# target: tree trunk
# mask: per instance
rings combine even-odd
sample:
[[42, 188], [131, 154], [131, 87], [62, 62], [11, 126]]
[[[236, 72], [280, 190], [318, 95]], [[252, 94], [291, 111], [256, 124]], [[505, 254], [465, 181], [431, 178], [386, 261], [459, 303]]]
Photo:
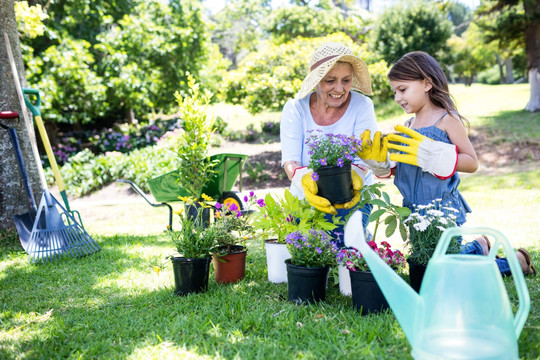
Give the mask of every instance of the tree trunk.
[[513, 70], [513, 66], [512, 57], [509, 57], [504, 60], [505, 70], [505, 79], [507, 84], [513, 84], [515, 80], [514, 81]]
[[[540, 28], [540, 22], [537, 20], [533, 20], [525, 27], [525, 38], [527, 62], [530, 87], [530, 99], [525, 109], [532, 112], [540, 111]], [[540, 0], [534, 1], [523, 1], [525, 11], [526, 15], [530, 16], [536, 19], [533, 15], [540, 13]]]
[[528, 73], [530, 86], [530, 98], [528, 103], [526, 106], [525, 110], [532, 112], [540, 111], [540, 72], [538, 68], [530, 69]]
[[500, 78], [499, 83], [504, 85], [505, 81], [503, 66], [503, 63], [501, 58], [497, 53], [496, 58], [497, 65], [499, 69], [499, 74]]
[[[25, 127], [24, 119], [18, 98], [4, 38], [4, 32], [8, 35], [22, 88], [26, 85], [26, 81], [19, 42], [19, 37], [14, 9], [14, 0], [0, 0], [0, 71], [2, 75], [0, 83], [0, 111], [17, 111], [21, 117], [19, 122], [9, 122], [2, 120], [4, 124], [15, 128], [18, 136], [21, 149], [35, 198], [39, 201], [41, 194], [39, 177], [32, 152], [30, 139]], [[26, 196], [22, 185], [18, 167], [8, 132], [0, 128], [0, 229], [14, 229], [13, 215], [28, 212]]]

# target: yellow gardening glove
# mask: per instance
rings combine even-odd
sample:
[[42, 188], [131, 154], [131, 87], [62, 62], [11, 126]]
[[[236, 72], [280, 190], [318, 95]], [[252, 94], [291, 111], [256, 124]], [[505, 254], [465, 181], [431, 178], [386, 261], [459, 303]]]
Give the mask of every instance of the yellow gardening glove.
[[395, 163], [391, 162], [388, 157], [388, 139], [382, 136], [381, 132], [377, 131], [374, 135], [373, 140], [371, 138], [371, 132], [368, 128], [361, 136], [361, 147], [357, 154], [373, 171], [377, 177], [387, 177], [391, 175], [391, 170], [395, 165]]
[[336, 204], [332, 205], [326, 198], [317, 195], [318, 189], [316, 182], [312, 179], [312, 172], [306, 173], [302, 179], [302, 184], [305, 196], [308, 202], [315, 208], [323, 212], [335, 215], [337, 214], [337, 209], [348, 209], [354, 207], [360, 199], [360, 190], [363, 184], [363, 180], [356, 170], [354, 165], [351, 173], [353, 194], [353, 198], [349, 202], [341, 204]]
[[397, 150], [404, 153], [394, 153], [390, 154], [389, 158], [394, 161], [410, 164], [420, 167], [423, 171], [428, 172], [439, 178], [444, 179], [451, 177], [455, 173], [458, 157], [458, 149], [455, 145], [433, 140], [411, 129], [401, 125], [396, 125], [395, 130], [411, 137], [394, 134], [388, 135], [388, 148]]

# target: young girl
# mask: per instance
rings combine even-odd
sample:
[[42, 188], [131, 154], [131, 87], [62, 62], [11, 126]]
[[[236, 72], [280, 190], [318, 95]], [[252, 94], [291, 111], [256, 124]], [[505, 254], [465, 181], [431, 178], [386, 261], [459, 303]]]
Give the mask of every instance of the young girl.
[[[478, 160], [474, 149], [468, 137], [464, 122], [468, 125], [468, 121], [459, 114], [450, 95], [447, 80], [438, 62], [425, 52], [415, 51], [405, 55], [394, 64], [388, 74], [388, 78], [395, 95], [395, 101], [409, 114], [415, 114], [402, 125], [398, 125], [394, 129], [403, 134], [391, 134], [381, 140], [380, 133], [376, 133], [372, 142], [368, 131], [363, 135], [362, 150], [359, 155], [373, 168], [375, 173], [381, 177], [395, 175], [394, 183], [403, 197], [403, 205], [413, 210], [415, 205], [424, 205], [441, 198], [441, 206], [456, 208], [456, 223], [461, 226], [466, 220], [466, 214], [472, 211], [458, 189], [460, 178], [456, 171], [474, 173], [478, 167]], [[491, 245], [486, 237], [480, 237], [463, 246], [462, 253], [486, 255]], [[520, 248], [516, 254], [525, 274], [536, 274], [536, 269], [532, 266], [529, 252]], [[497, 263], [503, 275], [510, 275], [510, 270], [506, 259], [497, 259]], [[388, 149], [395, 149], [400, 153], [388, 153]]]

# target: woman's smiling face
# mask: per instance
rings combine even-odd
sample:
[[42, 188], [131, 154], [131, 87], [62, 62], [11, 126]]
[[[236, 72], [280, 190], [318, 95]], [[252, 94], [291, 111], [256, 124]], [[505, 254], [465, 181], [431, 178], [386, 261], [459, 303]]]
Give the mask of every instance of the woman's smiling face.
[[353, 69], [350, 63], [338, 62], [326, 75], [319, 83], [316, 88], [316, 90], [318, 97], [323, 99], [327, 106], [332, 107], [339, 107], [347, 101], [352, 84], [353, 74]]

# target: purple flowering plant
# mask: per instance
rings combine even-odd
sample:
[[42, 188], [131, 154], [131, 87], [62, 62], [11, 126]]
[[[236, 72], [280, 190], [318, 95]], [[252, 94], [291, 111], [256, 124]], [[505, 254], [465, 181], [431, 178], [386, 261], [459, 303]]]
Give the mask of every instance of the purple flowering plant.
[[[305, 142], [308, 148], [308, 154], [311, 156], [310, 160], [309, 167], [315, 171], [324, 166], [337, 166], [342, 167], [346, 164], [350, 164], [356, 158], [357, 149], [361, 144], [361, 140], [357, 139], [353, 136], [348, 136], [341, 134], [325, 134], [320, 130], [311, 130]], [[314, 171], [314, 181], [319, 180], [316, 178], [316, 173]]]
[[288, 248], [291, 255], [291, 263], [298, 266], [313, 267], [321, 267], [334, 265], [336, 262], [336, 256], [339, 250], [334, 240], [327, 231], [321, 230], [317, 230], [312, 228], [308, 232], [296, 231], [287, 235], [286, 242]]
[[[392, 250], [390, 244], [383, 240], [380, 247], [375, 241], [369, 241], [368, 244], [390, 267], [396, 271], [404, 269], [406, 262], [403, 254], [398, 250]], [[344, 263], [347, 268], [352, 271], [370, 271], [368, 265], [360, 251], [355, 248], [351, 248], [347, 249], [342, 249], [337, 255], [337, 262], [340, 264]]]
[[208, 235], [215, 237], [216, 241], [216, 250], [221, 253], [230, 253], [232, 249], [235, 245], [242, 245], [248, 240], [253, 238], [255, 230], [252, 224], [250, 216], [252, 212], [251, 207], [256, 205], [257, 207], [262, 208], [265, 206], [264, 200], [257, 197], [253, 191], [249, 191], [249, 195], [245, 195], [243, 199], [244, 201], [245, 209], [240, 209], [238, 205], [234, 202], [226, 203], [215, 202], [214, 207], [215, 211], [213, 220], [207, 230]]

